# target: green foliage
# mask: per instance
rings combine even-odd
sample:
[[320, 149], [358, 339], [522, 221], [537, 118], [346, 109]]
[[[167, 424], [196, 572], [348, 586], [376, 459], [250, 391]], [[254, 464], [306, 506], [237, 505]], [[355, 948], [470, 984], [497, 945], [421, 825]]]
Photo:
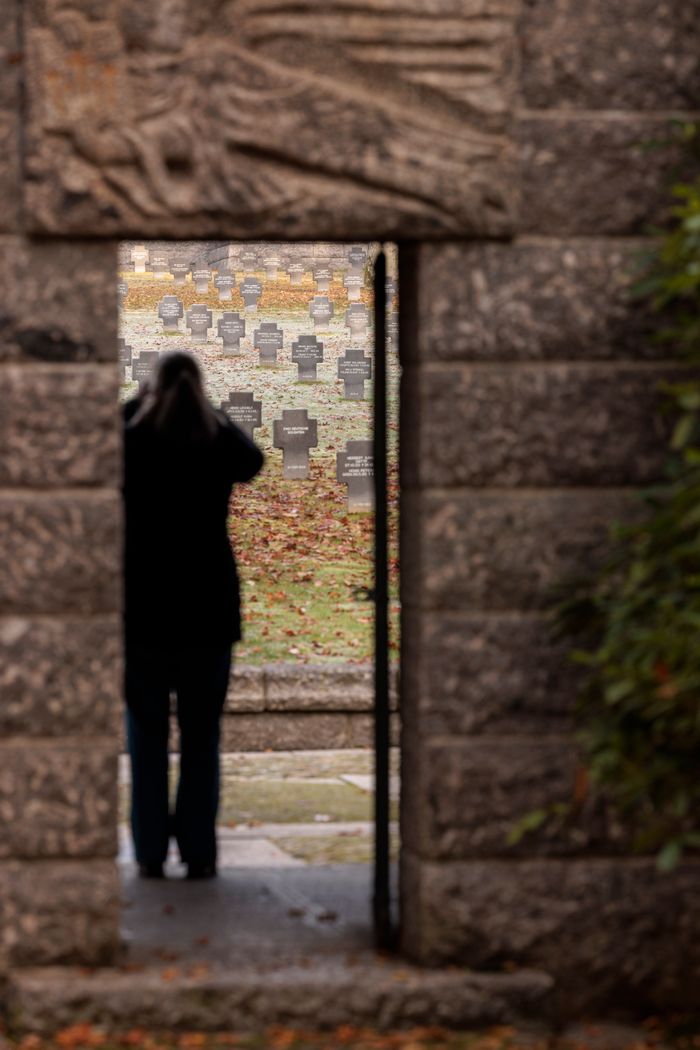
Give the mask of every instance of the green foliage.
[[[644, 495], [644, 510], [636, 524], [615, 527], [612, 554], [598, 577], [576, 589], [560, 609], [561, 628], [579, 638], [575, 658], [587, 668], [579, 709], [579, 733], [592, 783], [599, 786], [631, 823], [639, 849], [657, 849], [659, 869], [671, 870], [686, 848], [700, 848], [700, 466], [700, 381], [692, 380], [664, 387], [674, 419], [667, 482]], [[658, 236], [643, 262], [643, 273], [634, 291], [637, 297], [650, 302], [661, 317], [660, 342], [673, 357], [700, 364], [700, 178], [674, 186], [670, 227]], [[682, 130], [692, 148], [698, 148], [698, 129], [688, 125]]]

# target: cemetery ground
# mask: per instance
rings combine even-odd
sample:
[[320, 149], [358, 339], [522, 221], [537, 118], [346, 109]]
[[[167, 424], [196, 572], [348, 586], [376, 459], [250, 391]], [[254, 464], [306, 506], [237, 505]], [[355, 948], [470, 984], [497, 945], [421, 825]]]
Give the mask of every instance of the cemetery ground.
[[[329, 323], [316, 330], [308, 308], [316, 287], [308, 272], [299, 288], [290, 287], [288, 274], [280, 272], [275, 282], [260, 276], [262, 291], [256, 313], [246, 312], [238, 287], [233, 289], [231, 301], [222, 302], [212, 281], [207, 292], [197, 292], [190, 277], [184, 285], [175, 285], [170, 277], [124, 273], [120, 278], [129, 289], [122, 306], [120, 334], [135, 353], [180, 349], [194, 354], [202, 368], [208, 395], [218, 407], [233, 390], [251, 390], [262, 405], [262, 424], [253, 435], [266, 454], [266, 466], [252, 483], [235, 489], [231, 510], [231, 531], [241, 574], [245, 635], [234, 656], [239, 663], [258, 664], [278, 661], [368, 663], [372, 657], [372, 605], [362, 601], [362, 588], [372, 588], [372, 512], [348, 512], [347, 487], [336, 480], [336, 454], [344, 451], [347, 441], [370, 437], [372, 383], [365, 382], [365, 400], [345, 399], [343, 382], [337, 376], [337, 361], [352, 342], [344, 321], [348, 303], [341, 272], [336, 272], [327, 293], [335, 312]], [[288, 409], [306, 409], [310, 419], [318, 419], [318, 446], [309, 449], [309, 479], [284, 480], [281, 450], [273, 447], [273, 423]], [[392, 614], [397, 624], [398, 601], [397, 512], [398, 505], [397, 442], [398, 361], [395, 353], [388, 354], [389, 381], [390, 505]], [[186, 309], [198, 302], [212, 311], [212, 325], [205, 343], [194, 342], [180, 319], [178, 332], [165, 333], [156, 313], [164, 295], [177, 295]], [[317, 366], [317, 382], [298, 381], [298, 365], [291, 360], [292, 341], [314, 332], [324, 345], [324, 360]], [[217, 322], [224, 311], [238, 311], [247, 325], [238, 356], [224, 355], [221, 341], [216, 335]], [[274, 367], [260, 366], [260, 352], [254, 345], [254, 332], [264, 323], [276, 323], [285, 336]], [[138, 389], [129, 372], [123, 385], [123, 397], [132, 396]], [[391, 647], [398, 650], [398, 632], [394, 629]], [[362, 301], [369, 307], [369, 289], [363, 288]], [[363, 341], [371, 358], [371, 335]]]

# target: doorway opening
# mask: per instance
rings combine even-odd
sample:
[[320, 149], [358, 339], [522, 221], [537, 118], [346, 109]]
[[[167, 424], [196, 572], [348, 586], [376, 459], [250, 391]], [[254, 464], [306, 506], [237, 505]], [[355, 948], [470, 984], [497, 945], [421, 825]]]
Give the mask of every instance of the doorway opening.
[[[398, 849], [398, 728], [396, 662], [398, 655], [398, 310], [397, 251], [391, 244], [204, 242], [122, 242], [119, 257], [121, 399], [135, 397], [161, 353], [182, 349], [197, 357], [210, 401], [263, 448], [267, 464], [256, 480], [233, 490], [229, 521], [241, 577], [244, 637], [235, 649], [231, 685], [222, 723], [222, 779], [218, 829], [219, 876], [215, 883], [185, 884], [173, 845], [163, 883], [144, 882], [137, 876], [128, 828], [129, 762], [125, 753], [120, 766], [120, 860], [124, 886], [123, 936], [131, 963], [185, 962], [193, 967], [222, 964], [245, 949], [261, 961], [325, 950], [356, 950], [372, 945], [372, 898], [377, 922], [377, 849], [395, 859]], [[378, 362], [375, 343], [375, 262], [381, 250], [386, 269], [380, 326], [385, 330], [388, 560], [390, 627], [387, 649], [391, 719], [389, 758], [381, 772], [390, 800], [380, 818], [389, 830], [388, 842], [376, 841], [375, 654], [375, 481], [373, 467], [373, 394]], [[177, 728], [171, 730], [171, 787], [177, 777]]]

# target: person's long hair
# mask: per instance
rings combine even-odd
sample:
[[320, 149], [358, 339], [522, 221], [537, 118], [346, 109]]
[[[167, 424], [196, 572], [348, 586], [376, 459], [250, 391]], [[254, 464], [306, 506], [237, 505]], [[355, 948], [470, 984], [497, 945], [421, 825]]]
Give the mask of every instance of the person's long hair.
[[141, 404], [130, 421], [129, 426], [149, 428], [159, 439], [181, 446], [210, 444], [214, 439], [218, 428], [217, 416], [204, 391], [199, 367], [193, 356], [176, 350], [161, 356], [141, 395]]

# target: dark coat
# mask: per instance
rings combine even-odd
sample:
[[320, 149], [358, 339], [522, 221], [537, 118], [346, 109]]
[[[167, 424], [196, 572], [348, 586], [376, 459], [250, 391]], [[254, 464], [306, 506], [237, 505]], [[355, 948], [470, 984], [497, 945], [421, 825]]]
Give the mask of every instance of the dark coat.
[[[250, 480], [262, 467], [263, 455], [253, 442], [222, 415], [217, 435], [211, 446], [178, 448], [157, 438], [145, 426], [125, 427], [124, 442], [125, 562], [125, 628], [128, 641], [159, 646], [168, 644], [217, 645], [237, 641], [241, 636], [240, 598], [237, 569], [227, 530], [229, 500], [233, 484]], [[125, 423], [133, 416], [140, 402], [136, 398], [124, 406]]]

